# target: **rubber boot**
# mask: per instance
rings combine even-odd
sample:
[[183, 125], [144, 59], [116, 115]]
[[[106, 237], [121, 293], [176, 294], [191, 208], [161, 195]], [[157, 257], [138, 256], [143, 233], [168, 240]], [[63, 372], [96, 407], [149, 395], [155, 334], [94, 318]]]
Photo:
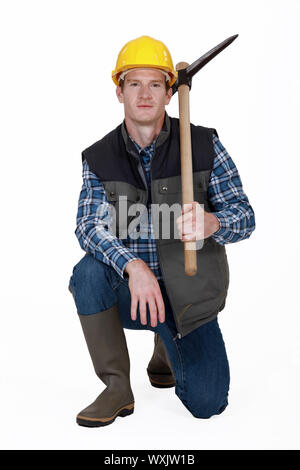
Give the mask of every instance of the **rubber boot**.
[[92, 315], [82, 315], [78, 314], [96, 374], [107, 387], [96, 399], [92, 404], [85, 408], [77, 415], [76, 420], [79, 425], [91, 427], [96, 427], [108, 425], [114, 422], [117, 416], [123, 417], [134, 413], [134, 398], [130, 383], [130, 364], [126, 340], [117, 305], [116, 303], [112, 308]]
[[172, 371], [172, 367], [166, 350], [162, 340], [159, 335], [155, 332], [154, 341], [154, 350], [153, 355], [148, 365], [147, 371], [151, 385], [158, 388], [169, 388], [175, 386], [176, 380]]

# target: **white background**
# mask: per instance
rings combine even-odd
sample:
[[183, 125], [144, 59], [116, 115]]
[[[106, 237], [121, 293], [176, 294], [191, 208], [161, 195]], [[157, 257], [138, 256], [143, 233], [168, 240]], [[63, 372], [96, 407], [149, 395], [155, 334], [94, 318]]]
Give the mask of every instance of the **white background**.
[[[300, 363], [299, 296], [299, 213], [298, 209], [299, 167], [298, 139], [300, 94], [299, 37], [300, 1], [203, 1], [143, 2], [134, 0], [106, 2], [86, 0], [16, 1], [1, 1], [0, 14], [1, 67], [1, 248], [1, 396], [0, 447], [6, 449], [299, 449], [299, 369]], [[153, 350], [153, 333], [125, 330], [131, 359], [131, 380], [136, 402], [135, 413], [104, 428], [90, 429], [78, 426], [75, 421], [76, 414], [95, 399], [104, 387], [94, 373], [72, 297], [67, 288], [72, 269], [84, 254], [74, 234], [78, 199], [81, 186], [81, 151], [117, 126], [123, 120], [123, 106], [117, 100], [111, 74], [119, 51], [126, 42], [145, 34], [161, 40], [169, 47], [174, 64], [180, 61], [191, 62], [230, 36], [240, 34], [237, 39], [194, 77], [191, 95], [191, 123], [217, 128], [221, 141], [238, 167], [246, 193], [255, 211], [257, 227], [250, 239], [227, 247], [231, 279], [227, 304], [219, 319], [229, 358], [231, 371], [230, 403], [225, 412], [208, 420], [194, 418], [171, 389], [159, 390], [150, 386], [145, 370]], [[177, 94], [166, 109], [170, 116], [179, 117]]]

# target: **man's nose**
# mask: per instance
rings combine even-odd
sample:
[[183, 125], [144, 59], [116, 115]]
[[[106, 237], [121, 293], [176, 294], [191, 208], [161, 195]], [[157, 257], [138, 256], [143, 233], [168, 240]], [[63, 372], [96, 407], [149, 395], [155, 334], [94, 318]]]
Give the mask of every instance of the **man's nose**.
[[151, 92], [150, 88], [146, 85], [141, 85], [139, 92], [139, 95], [142, 97], [151, 97]]

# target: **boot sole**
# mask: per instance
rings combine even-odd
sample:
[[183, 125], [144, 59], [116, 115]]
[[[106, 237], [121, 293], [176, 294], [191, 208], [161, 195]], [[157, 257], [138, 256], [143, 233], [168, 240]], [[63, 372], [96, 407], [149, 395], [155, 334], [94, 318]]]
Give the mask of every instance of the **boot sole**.
[[152, 386], [158, 388], [171, 388], [175, 386], [176, 385], [176, 381], [172, 378], [172, 376], [164, 374], [151, 374], [147, 369], [147, 375], [148, 373], [149, 380]]
[[108, 418], [91, 418], [85, 417], [81, 415], [77, 415], [76, 420], [77, 424], [87, 427], [100, 427], [108, 425], [113, 423], [118, 416], [121, 417], [125, 417], [132, 414], [134, 411], [134, 404], [130, 404], [123, 407], [116, 412], [112, 417]]

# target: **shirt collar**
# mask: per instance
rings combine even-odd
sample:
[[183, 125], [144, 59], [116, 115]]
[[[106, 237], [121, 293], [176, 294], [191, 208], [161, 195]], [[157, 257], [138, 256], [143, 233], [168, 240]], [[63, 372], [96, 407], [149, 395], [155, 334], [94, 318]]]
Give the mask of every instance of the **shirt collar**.
[[130, 135], [129, 136], [129, 137], [136, 147], [138, 151], [139, 154], [148, 154], [150, 153], [152, 155], [154, 153], [156, 141], [157, 141], [157, 136], [150, 145], [142, 149], [138, 143], [134, 141]]
[[[163, 126], [159, 134], [150, 145], [149, 148], [154, 142], [155, 148], [156, 148], [163, 144], [169, 136], [170, 132], [170, 119], [166, 111], [165, 113], [165, 117]], [[121, 126], [121, 130], [124, 141], [128, 152], [135, 157], [136, 157], [138, 151], [136, 147], [130, 137], [127, 130], [125, 122], [125, 119], [124, 119]]]

